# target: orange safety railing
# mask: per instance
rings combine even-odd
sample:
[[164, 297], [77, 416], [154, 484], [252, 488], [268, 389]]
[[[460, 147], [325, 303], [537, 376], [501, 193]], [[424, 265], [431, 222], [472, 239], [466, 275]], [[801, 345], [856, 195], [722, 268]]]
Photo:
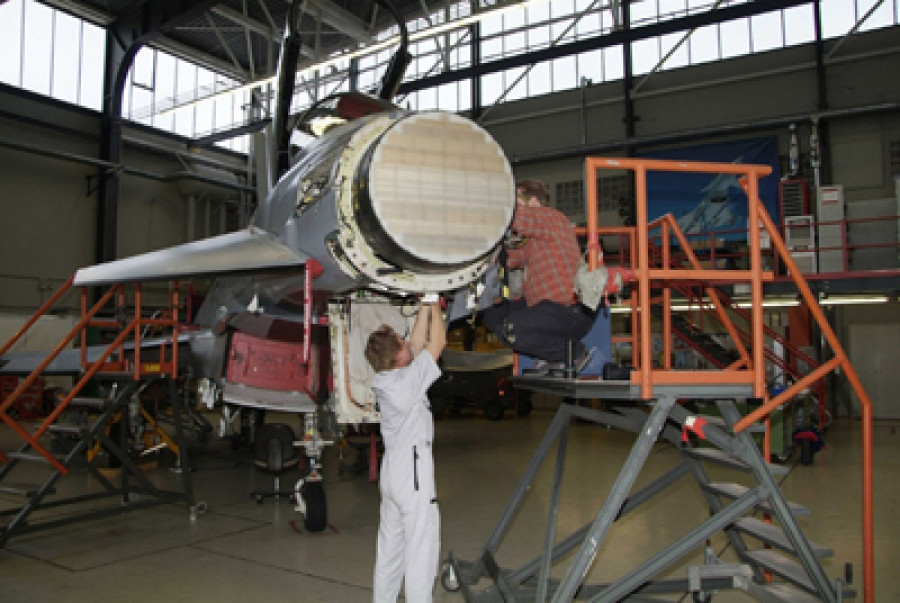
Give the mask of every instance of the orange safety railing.
[[[683, 267], [695, 253], [703, 250], [704, 256], [710, 264], [715, 265], [717, 261], [739, 262], [748, 260], [748, 254], [718, 251], [716, 241], [722, 242], [724, 235], [739, 235], [746, 240], [746, 229], [730, 229], [683, 236], [691, 242], [689, 252], [680, 252], [661, 245], [662, 234], [651, 237], [650, 254], [650, 266]], [[794, 381], [819, 367], [818, 362], [765, 323], [763, 327], [765, 336], [771, 341], [780, 344], [788, 358], [783, 357], [767, 345], [764, 349], [766, 360]], [[689, 322], [702, 330], [706, 316], [718, 321], [718, 312], [703, 297], [702, 282], [670, 282], [671, 288], [680, 294], [679, 302], [686, 301]], [[603, 227], [599, 231], [603, 241], [610, 244], [613, 251], [605, 253], [608, 263], [620, 262], [630, 267], [635, 256], [633, 228]], [[827, 411], [824, 379], [819, 379], [811, 385], [810, 393], [816, 402], [819, 427], [827, 424]], [[753, 314], [735, 304], [734, 300], [718, 286], [715, 293], [731, 314], [737, 315], [749, 324]], [[673, 334], [717, 367], [722, 367], [719, 360], [710, 356], [708, 352], [698, 347], [678, 331], [674, 329]], [[664, 340], [663, 362], [665, 368], [671, 368], [670, 339]], [[662, 230], [671, 228], [671, 221], [664, 216], [650, 225]], [[750, 344], [751, 336], [745, 329], [735, 325], [741, 340]], [[632, 337], [613, 337], [613, 343], [632, 343]], [[587, 227], [576, 227], [576, 235], [587, 237]], [[775, 281], [791, 277], [777, 277], [777, 269]], [[799, 362], [805, 365], [805, 370], [801, 369]], [[636, 325], [631, 333], [638, 332]], [[778, 269], [778, 262], [772, 262]]]
[[[713, 308], [704, 302], [702, 296], [696, 296], [694, 291], [698, 283], [671, 282], [671, 287], [688, 301], [688, 306], [699, 311], [701, 320], [704, 316], [710, 316], [720, 323], [719, 307], [729, 308], [729, 312], [740, 317], [748, 323], [752, 320], [752, 313], [736, 305], [731, 297], [719, 288], [706, 288], [707, 292], [715, 295], [715, 300], [719, 303]], [[769, 326], [764, 323], [763, 332], [768, 339], [779, 343], [794, 361], [801, 360], [809, 369], [801, 372], [794, 362], [788, 362], [768, 346], [764, 346], [765, 359], [795, 381], [817, 368], [819, 363], [799, 349]], [[673, 259], [668, 245], [659, 246], [654, 244], [651, 248], [651, 263], [654, 258], [659, 258], [659, 265], [680, 268], [685, 260], [693, 268], [700, 268], [692, 245], [680, 259]], [[818, 417], [818, 425], [825, 426], [826, 420], [825, 379], [819, 379], [811, 385], [810, 390], [817, 403]], [[678, 240], [680, 245], [685, 245], [687, 238], [679, 229], [672, 215], [667, 215], [651, 223], [651, 227], [658, 226], [665, 233], [670, 229], [679, 230]], [[747, 344], [751, 343], [751, 335], [738, 325], [733, 325], [740, 341]], [[672, 359], [667, 346], [664, 352], [664, 361], [669, 363]], [[663, 345], [668, 346], [671, 342], [667, 337]], [[665, 241], [661, 236], [658, 240]], [[672, 368], [667, 364], [665, 368]], [[726, 324], [726, 328], [732, 325]]]
[[[105, 292], [93, 306], [88, 307], [86, 287], [81, 290], [81, 319], [54, 349], [26, 376], [0, 406], [0, 419], [8, 425], [36, 452], [42, 455], [64, 476], [68, 471], [38, 440], [56, 420], [72, 400], [96, 374], [104, 372], [128, 372], [136, 381], [145, 375], [168, 375], [174, 378], [178, 375], [179, 287], [175, 282], [170, 289], [170, 306], [163, 317], [145, 318], [141, 316], [142, 304], [141, 285], [134, 285], [133, 318], [120, 313], [126, 308], [125, 285], [115, 285]], [[16, 401], [78, 335], [80, 335], [80, 377], [71, 390], [30, 435], [6, 412]], [[60, 299], [74, 285], [71, 278], [0, 348], [0, 357], [10, 350]], [[153, 362], [141, 362], [141, 347], [142, 329], [149, 326], [166, 328], [165, 342], [160, 346], [158, 359]], [[92, 327], [120, 330], [118, 334], [99, 354], [93, 361], [88, 359], [88, 330]], [[116, 299], [118, 316], [114, 320], [96, 319], [97, 315], [111, 299]], [[132, 359], [126, 358], [126, 342], [133, 346]], [[8, 458], [0, 452], [0, 460], [7, 462]]]
[[[739, 433], [756, 421], [767, 420], [769, 414], [839, 367], [859, 399], [862, 409], [863, 443], [863, 546], [864, 600], [868, 603], [874, 600], [874, 565], [872, 434], [872, 404], [839, 341], [759, 197], [759, 180], [771, 174], [770, 166], [622, 158], [587, 158], [585, 168], [589, 262], [592, 269], [599, 267], [599, 237], [609, 235], [628, 236], [632, 243], [629, 266], [635, 277], [631, 299], [633, 364], [632, 383], [639, 385], [642, 398], [653, 399], [654, 385], [745, 384], [752, 387], [753, 396], [762, 400], [761, 406], [741, 419], [733, 428]], [[648, 214], [647, 173], [652, 171], [730, 174], [739, 176], [748, 200], [749, 270], [703, 268], [673, 216], [665, 216], [651, 223]], [[674, 370], [668, 362], [660, 369], [653, 368], [651, 340], [651, 307], [655, 300], [663, 303], [663, 342], [670, 341], [671, 327], [668, 309], [674, 283], [749, 283], [752, 306], [749, 313], [750, 338], [739, 336], [726, 311], [726, 304], [712, 285], [705, 285], [714, 312], [729, 334], [741, 357], [730, 366], [718, 371]], [[766, 385], [763, 304], [763, 283], [774, 280], [773, 272], [763, 270], [761, 235], [764, 231], [769, 234], [775, 258], [783, 262], [800, 295], [829, 345], [834, 357], [798, 380], [778, 395], [769, 398]], [[600, 229], [598, 219], [597, 171], [602, 170], [631, 170], [634, 175], [636, 198], [636, 226], [631, 228]], [[669, 242], [673, 236], [677, 240], [691, 268], [670, 267]], [[658, 267], [651, 262], [650, 230], [661, 229], [663, 263]], [[661, 300], [651, 298], [651, 289], [662, 289]], [[764, 444], [765, 459], [770, 454], [768, 436]]]

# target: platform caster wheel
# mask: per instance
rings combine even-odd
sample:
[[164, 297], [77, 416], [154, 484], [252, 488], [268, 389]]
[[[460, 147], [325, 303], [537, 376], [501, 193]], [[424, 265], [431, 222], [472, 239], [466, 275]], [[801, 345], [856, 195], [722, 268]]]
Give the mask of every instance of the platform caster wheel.
[[453, 567], [449, 562], [443, 564], [440, 575], [440, 581], [443, 588], [448, 592], [457, 592], [460, 588], [459, 580]]
[[693, 592], [692, 597], [694, 603], [711, 603], [712, 599], [712, 594], [697, 592]]
[[801, 449], [801, 465], [811, 465], [813, 461], [814, 454], [812, 446], [812, 441], [803, 439], [800, 443]]

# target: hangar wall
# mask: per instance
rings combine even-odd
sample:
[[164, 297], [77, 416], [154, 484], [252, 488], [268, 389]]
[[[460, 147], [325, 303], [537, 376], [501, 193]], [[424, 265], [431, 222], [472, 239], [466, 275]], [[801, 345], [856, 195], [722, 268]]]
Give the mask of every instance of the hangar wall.
[[[649, 78], [635, 77], [636, 92], [632, 93], [635, 117], [633, 145], [628, 150], [621, 145], [626, 133], [622, 83], [616, 82], [586, 86], [583, 110], [581, 89], [499, 105], [490, 109], [481, 123], [500, 141], [514, 165], [517, 177], [543, 178], [553, 191], [556, 183], [582, 179], [582, 155], [616, 156], [765, 135], [778, 135], [780, 156], [789, 155], [789, 123], [796, 123], [804, 159], [808, 152], [813, 117], [821, 114], [828, 127], [831, 149], [831, 176], [823, 175], [822, 184], [844, 184], [847, 201], [895, 196], [891, 167], [890, 144], [900, 139], [900, 80], [892, 75], [900, 61], [900, 26], [849, 37], [825, 65], [826, 108], [819, 110], [814, 47], [807, 45], [653, 74]], [[806, 161], [807, 176], [813, 176]]]
[[[0, 86], [0, 208], [4, 229], [0, 241], [0, 312], [32, 312], [79, 268], [95, 263], [96, 220], [98, 198], [99, 114], [8, 87]], [[220, 233], [236, 227], [233, 208], [241, 195], [240, 191], [179, 177], [200, 170], [204, 176], [220, 177], [224, 182], [238, 183], [237, 175], [246, 170], [246, 160], [234, 153], [210, 151], [195, 153], [187, 151], [186, 139], [154, 133], [143, 127], [126, 127], [122, 164], [142, 174], [121, 172], [117, 245], [120, 258]], [[77, 303], [74, 295], [63, 300], [68, 308]]]

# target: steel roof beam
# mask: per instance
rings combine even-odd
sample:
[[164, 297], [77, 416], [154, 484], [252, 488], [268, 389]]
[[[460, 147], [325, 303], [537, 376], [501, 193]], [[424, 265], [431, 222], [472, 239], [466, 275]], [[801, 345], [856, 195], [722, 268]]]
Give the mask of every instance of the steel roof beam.
[[735, 5], [626, 30], [614, 31], [573, 42], [488, 62], [457, 70], [408, 82], [400, 86], [398, 95], [438, 86], [444, 84], [477, 77], [539, 62], [654, 37], [691, 29], [724, 21], [760, 14], [774, 10], [808, 4], [815, 0], [758, 0], [754, 2]]
[[367, 43], [371, 41], [372, 37], [372, 32], [368, 29], [367, 24], [359, 19], [353, 14], [345, 10], [326, 0], [307, 0], [307, 6], [318, 9], [322, 21], [332, 27], [362, 43]]
[[189, 46], [166, 36], [161, 36], [148, 45], [154, 48], [166, 52], [176, 57], [216, 72], [241, 82], [253, 81], [249, 71], [242, 68], [238, 68], [229, 62], [204, 52], [200, 52], [194, 47]]

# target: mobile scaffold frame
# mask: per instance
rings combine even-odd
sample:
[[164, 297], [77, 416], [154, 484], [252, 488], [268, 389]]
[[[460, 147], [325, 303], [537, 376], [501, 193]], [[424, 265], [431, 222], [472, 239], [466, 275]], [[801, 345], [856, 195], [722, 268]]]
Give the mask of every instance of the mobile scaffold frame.
[[[459, 586], [469, 601], [569, 601], [576, 597], [596, 601], [643, 600], [658, 593], [691, 592], [696, 596], [714, 588], [741, 588], [761, 601], [838, 601], [853, 594], [840, 579], [830, 583], [817, 559], [829, 551], [807, 541], [794, 519], [799, 507], [785, 501], [771, 474], [780, 468], [766, 464], [769, 454], [768, 429], [761, 453], [748, 430], [802, 391], [839, 368], [860, 401], [862, 411], [863, 601], [874, 602], [873, 533], [872, 404], [844, 350], [759, 197], [759, 180], [770, 174], [770, 166], [622, 158], [586, 158], [587, 228], [576, 229], [586, 237], [591, 270], [601, 267], [600, 236], [624, 236], [631, 242], [629, 263], [615, 268], [632, 281], [631, 342], [634, 368], [630, 380], [613, 382], [596, 378], [518, 377], [517, 386], [567, 397], [620, 402], [615, 412], [602, 412], [566, 405], [561, 408], [479, 557], [470, 563], [450, 556], [441, 576], [445, 586]], [[704, 268], [672, 215], [648, 221], [647, 174], [654, 171], [730, 174], [738, 177], [748, 199], [749, 270]], [[591, 586], [583, 583], [613, 522], [681, 476], [691, 474], [697, 480], [711, 509], [710, 519], [613, 584]], [[556, 543], [556, 523], [568, 421], [573, 416], [638, 433], [634, 447], [593, 522]], [[761, 235], [767, 232], [775, 258], [787, 268], [801, 298], [827, 342], [833, 357], [771, 398], [766, 383], [762, 285], [775, 277], [763, 268]], [[722, 370], [674, 370], [670, 361], [671, 324], [669, 314], [672, 287], [680, 283], [702, 283], [740, 358]], [[538, 557], [518, 570], [501, 569], [493, 556], [553, 442], [559, 439], [559, 450], [543, 547]], [[636, 227], [599, 228], [597, 172], [601, 170], [633, 171], [636, 200]], [[743, 562], [730, 568], [718, 562], [691, 569], [687, 585], [652, 581], [653, 577], [717, 531], [724, 531]], [[685, 463], [636, 493], [628, 494], [656, 438], [668, 440], [682, 449]], [[748, 283], [752, 302], [749, 346], [744, 345], [715, 286], [705, 284]], [[757, 482], [750, 487], [710, 483], [699, 461], [726, 463], [754, 474]], [[651, 341], [651, 307], [662, 303], [663, 366], [653, 368]], [[722, 419], [718, 422], [693, 415], [676, 402], [683, 398], [708, 399], [718, 404]], [[740, 535], [745, 533], [798, 557], [800, 564], [784, 564], [767, 550], [753, 551]], [[562, 580], [550, 579], [550, 565], [575, 548], [579, 549]], [[742, 514], [755, 508], [781, 524], [777, 535]], [[672, 268], [669, 259], [671, 241], [676, 240], [687, 260], [688, 268]], [[650, 237], [658, 229], [663, 246], [658, 266], [651, 256]], [[759, 402], [758, 408], [741, 417], [734, 402], [749, 399]], [[684, 443], [687, 432], [709, 443], [713, 450]], [[473, 586], [487, 576], [493, 584], [479, 593]], [[771, 582], [773, 574], [787, 582]], [[651, 297], [651, 291], [663, 291], [661, 296]]]

